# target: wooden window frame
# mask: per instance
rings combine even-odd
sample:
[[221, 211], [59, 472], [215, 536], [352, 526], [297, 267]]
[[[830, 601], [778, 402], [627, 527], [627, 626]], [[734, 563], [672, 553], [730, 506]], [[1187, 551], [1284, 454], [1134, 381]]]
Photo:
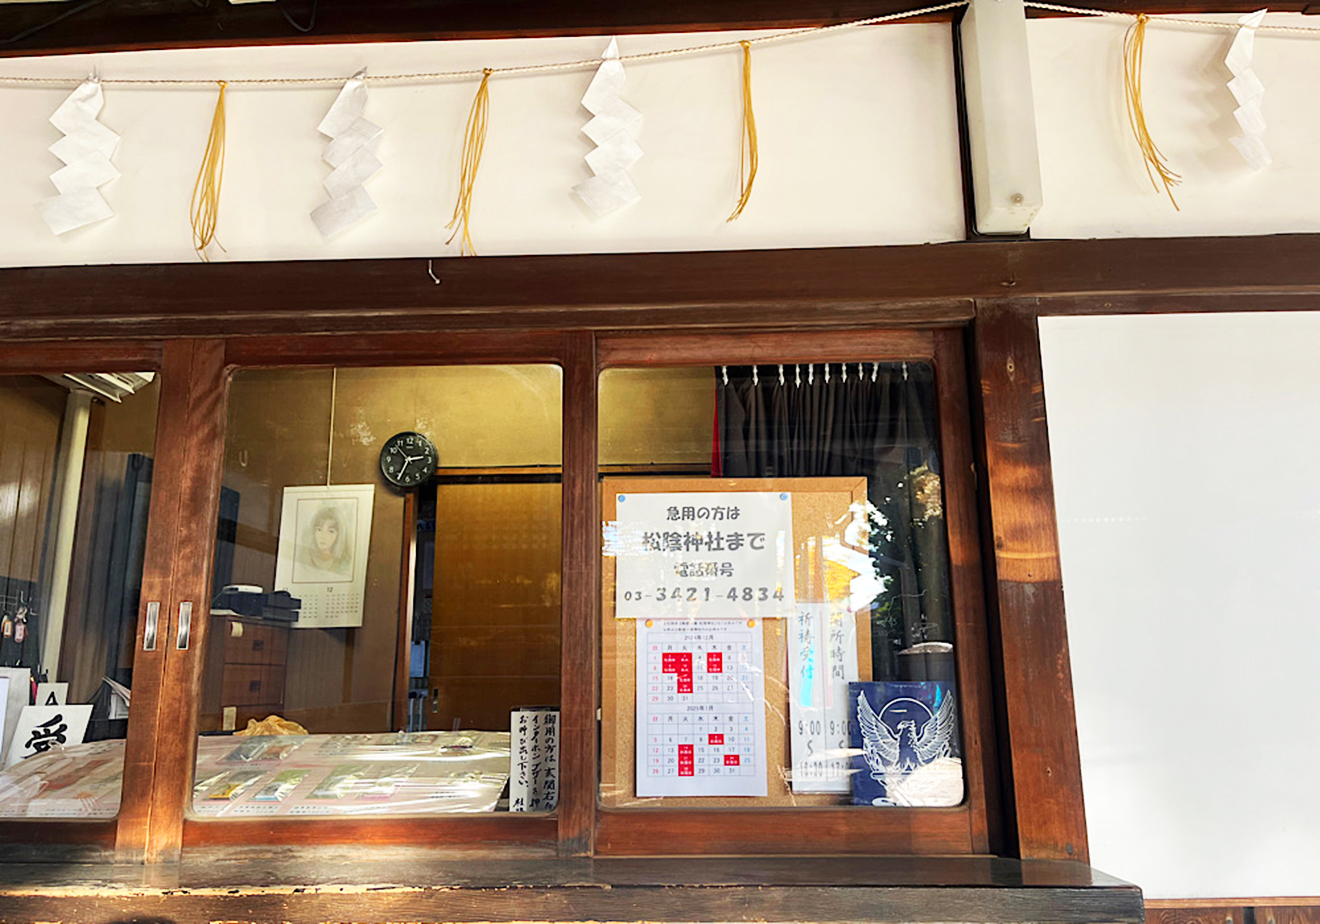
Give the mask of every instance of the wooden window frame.
[[[565, 433], [594, 433], [597, 341], [639, 350], [645, 331], [704, 335], [732, 331], [747, 345], [786, 331], [932, 329], [965, 342], [972, 388], [968, 396], [979, 507], [1003, 826], [1001, 854], [1026, 858], [1087, 860], [1086, 838], [1058, 561], [1036, 319], [1043, 315], [1320, 309], [1320, 234], [1256, 238], [960, 243], [929, 246], [713, 253], [491, 258], [443, 261], [437, 287], [423, 260], [47, 268], [0, 270], [0, 372], [139, 368], [152, 357], [163, 374], [156, 461], [180, 460], [176, 485], [179, 513], [213, 512], [219, 474], [196, 451], [223, 430], [223, 385], [228, 365], [382, 364], [477, 363], [527, 356], [508, 347], [511, 338], [548, 344], [565, 369]], [[176, 858], [185, 840], [183, 815], [192, 771], [188, 744], [166, 747], [165, 736], [179, 735], [178, 697], [160, 697], [149, 724], [157, 730], [148, 808], [136, 818], [123, 811], [116, 824], [21, 820], [0, 825], [0, 840], [109, 845], [131, 860]], [[598, 591], [595, 484], [565, 482], [565, 561], [578, 563], [565, 585], [564, 608], [590, 606]], [[468, 849], [490, 852], [537, 849], [572, 856], [594, 853], [594, 790], [587, 799], [566, 793], [553, 830], [533, 845], [472, 841]], [[594, 688], [578, 688], [564, 696], [566, 760], [581, 768], [595, 768]], [[176, 592], [166, 609], [166, 637], [184, 584], [204, 588], [210, 556], [175, 527], [169, 555]], [[596, 663], [595, 625], [566, 619], [563, 646]], [[565, 469], [595, 471], [595, 438], [565, 441]], [[352, 834], [368, 841], [416, 840], [383, 823], [365, 822]], [[161, 676], [161, 690], [197, 682], [180, 658]], [[426, 841], [453, 850], [457, 842], [438, 836]]]
[[[161, 460], [153, 469], [152, 495], [138, 615], [150, 600], [161, 606], [158, 639], [172, 638], [174, 610], [169, 578], [170, 551], [179, 487], [179, 446], [171, 442], [172, 424], [182, 409], [180, 397], [187, 394], [186, 385], [174, 380], [182, 375], [177, 352], [158, 341], [133, 341], [45, 343], [0, 348], [0, 375], [13, 376], [53, 374], [68, 372], [158, 372], [161, 376], [161, 396], [157, 414], [154, 458]], [[70, 845], [111, 850], [120, 842], [137, 840], [144, 835], [148, 798], [152, 787], [157, 743], [154, 718], [161, 696], [167, 645], [159, 644], [154, 652], [142, 651], [142, 625], [135, 626], [134, 685], [136, 709], [130, 710], [120, 811], [114, 819], [0, 819], [0, 843], [11, 845]]]
[[742, 809], [663, 808], [597, 808], [596, 855], [921, 854], [988, 854], [999, 848], [994, 731], [974, 485], [972, 481], [971, 436], [965, 368], [960, 332], [954, 328], [913, 330], [857, 330], [796, 333], [733, 332], [624, 334], [599, 338], [597, 372], [617, 368], [738, 365], [817, 362], [906, 361], [930, 363], [934, 370], [950, 561], [950, 585], [963, 730], [966, 797], [961, 805], [947, 808], [761, 807]]

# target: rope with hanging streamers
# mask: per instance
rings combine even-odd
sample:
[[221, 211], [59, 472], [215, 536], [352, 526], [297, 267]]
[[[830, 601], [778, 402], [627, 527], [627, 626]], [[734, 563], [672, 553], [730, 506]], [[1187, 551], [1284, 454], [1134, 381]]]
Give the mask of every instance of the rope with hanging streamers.
[[1146, 28], [1149, 17], [1144, 14], [1139, 14], [1126, 32], [1124, 40], [1124, 74], [1125, 96], [1130, 127], [1141, 150], [1147, 174], [1158, 194], [1161, 182], [1175, 209], [1180, 211], [1171, 188], [1181, 182], [1181, 177], [1172, 171], [1163, 155], [1151, 137], [1146, 121], [1142, 99], [1142, 74]]
[[225, 95], [227, 85], [225, 81], [218, 81], [219, 92], [204, 157], [195, 183], [190, 206], [190, 219], [193, 235], [194, 249], [203, 261], [210, 261], [205, 250], [214, 241], [218, 220], [218, 212], [223, 178], [225, 154]]
[[750, 198], [758, 167], [758, 143], [752, 99], [751, 68], [751, 44], [747, 41], [740, 42], [743, 53], [742, 80], [742, 140], [740, 158], [739, 180], [741, 188], [741, 195], [735, 208], [726, 221], [732, 222], [741, 215]]
[[486, 68], [472, 105], [466, 125], [458, 195], [452, 219], [446, 227], [453, 230], [445, 244], [451, 243], [461, 230], [462, 237], [460, 251], [462, 255], [476, 255], [470, 236], [469, 228], [473, 191], [487, 132], [489, 101], [488, 81], [493, 69]]

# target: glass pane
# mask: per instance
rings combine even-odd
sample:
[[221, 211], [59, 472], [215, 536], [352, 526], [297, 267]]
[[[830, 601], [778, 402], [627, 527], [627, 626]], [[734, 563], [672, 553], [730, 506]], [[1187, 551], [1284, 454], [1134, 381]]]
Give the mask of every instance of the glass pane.
[[627, 368], [603, 372], [600, 382], [600, 453], [604, 542], [601, 799], [605, 805], [714, 807], [856, 805], [948, 806], [962, 803], [964, 794], [933, 373], [927, 363], [855, 363], [806, 366]]
[[0, 817], [109, 818], [118, 814], [133, 672], [135, 638], [151, 492], [159, 382], [153, 372], [0, 377], [0, 711], [4, 728], [0, 781]]
[[193, 811], [206, 818], [551, 810], [557, 790], [560, 609], [561, 371], [553, 365], [239, 371], [230, 384], [224, 467]]

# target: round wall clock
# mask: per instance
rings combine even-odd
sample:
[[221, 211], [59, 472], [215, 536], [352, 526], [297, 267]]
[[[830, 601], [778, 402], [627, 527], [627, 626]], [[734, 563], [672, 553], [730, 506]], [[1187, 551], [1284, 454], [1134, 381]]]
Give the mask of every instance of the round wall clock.
[[393, 436], [385, 442], [380, 455], [380, 468], [382, 476], [392, 485], [405, 489], [413, 488], [425, 482], [434, 473], [438, 463], [438, 454], [434, 445], [426, 436], [414, 431], [404, 431]]

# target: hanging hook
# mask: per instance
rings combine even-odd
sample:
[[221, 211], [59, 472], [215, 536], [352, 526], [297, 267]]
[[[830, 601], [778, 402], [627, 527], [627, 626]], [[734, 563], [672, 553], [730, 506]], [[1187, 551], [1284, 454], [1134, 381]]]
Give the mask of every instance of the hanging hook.
[[781, 388], [785, 385], [784, 368], [783, 364], [778, 364], [778, 383]]
[[808, 364], [808, 384], [814, 387], [814, 364]]
[[724, 386], [728, 386], [729, 380], [727, 370], [727, 366], [722, 365], [721, 368], [722, 381]]
[[800, 388], [802, 383], [801, 378], [800, 364], [794, 364], [795, 376], [795, 383], [796, 387]]
[[871, 382], [874, 383], [877, 381], [879, 364], [878, 362], [873, 362], [872, 367]]
[[902, 363], [902, 374], [904, 381], [908, 381], [908, 365], [906, 361]]
[[759, 381], [758, 368], [755, 364], [752, 367], [752, 382], [754, 387], [759, 386]]
[[823, 363], [824, 377], [824, 382], [827, 386], [830, 382], [830, 363]]
[[841, 365], [841, 381], [846, 384], [847, 381], [847, 366], [845, 361]]

